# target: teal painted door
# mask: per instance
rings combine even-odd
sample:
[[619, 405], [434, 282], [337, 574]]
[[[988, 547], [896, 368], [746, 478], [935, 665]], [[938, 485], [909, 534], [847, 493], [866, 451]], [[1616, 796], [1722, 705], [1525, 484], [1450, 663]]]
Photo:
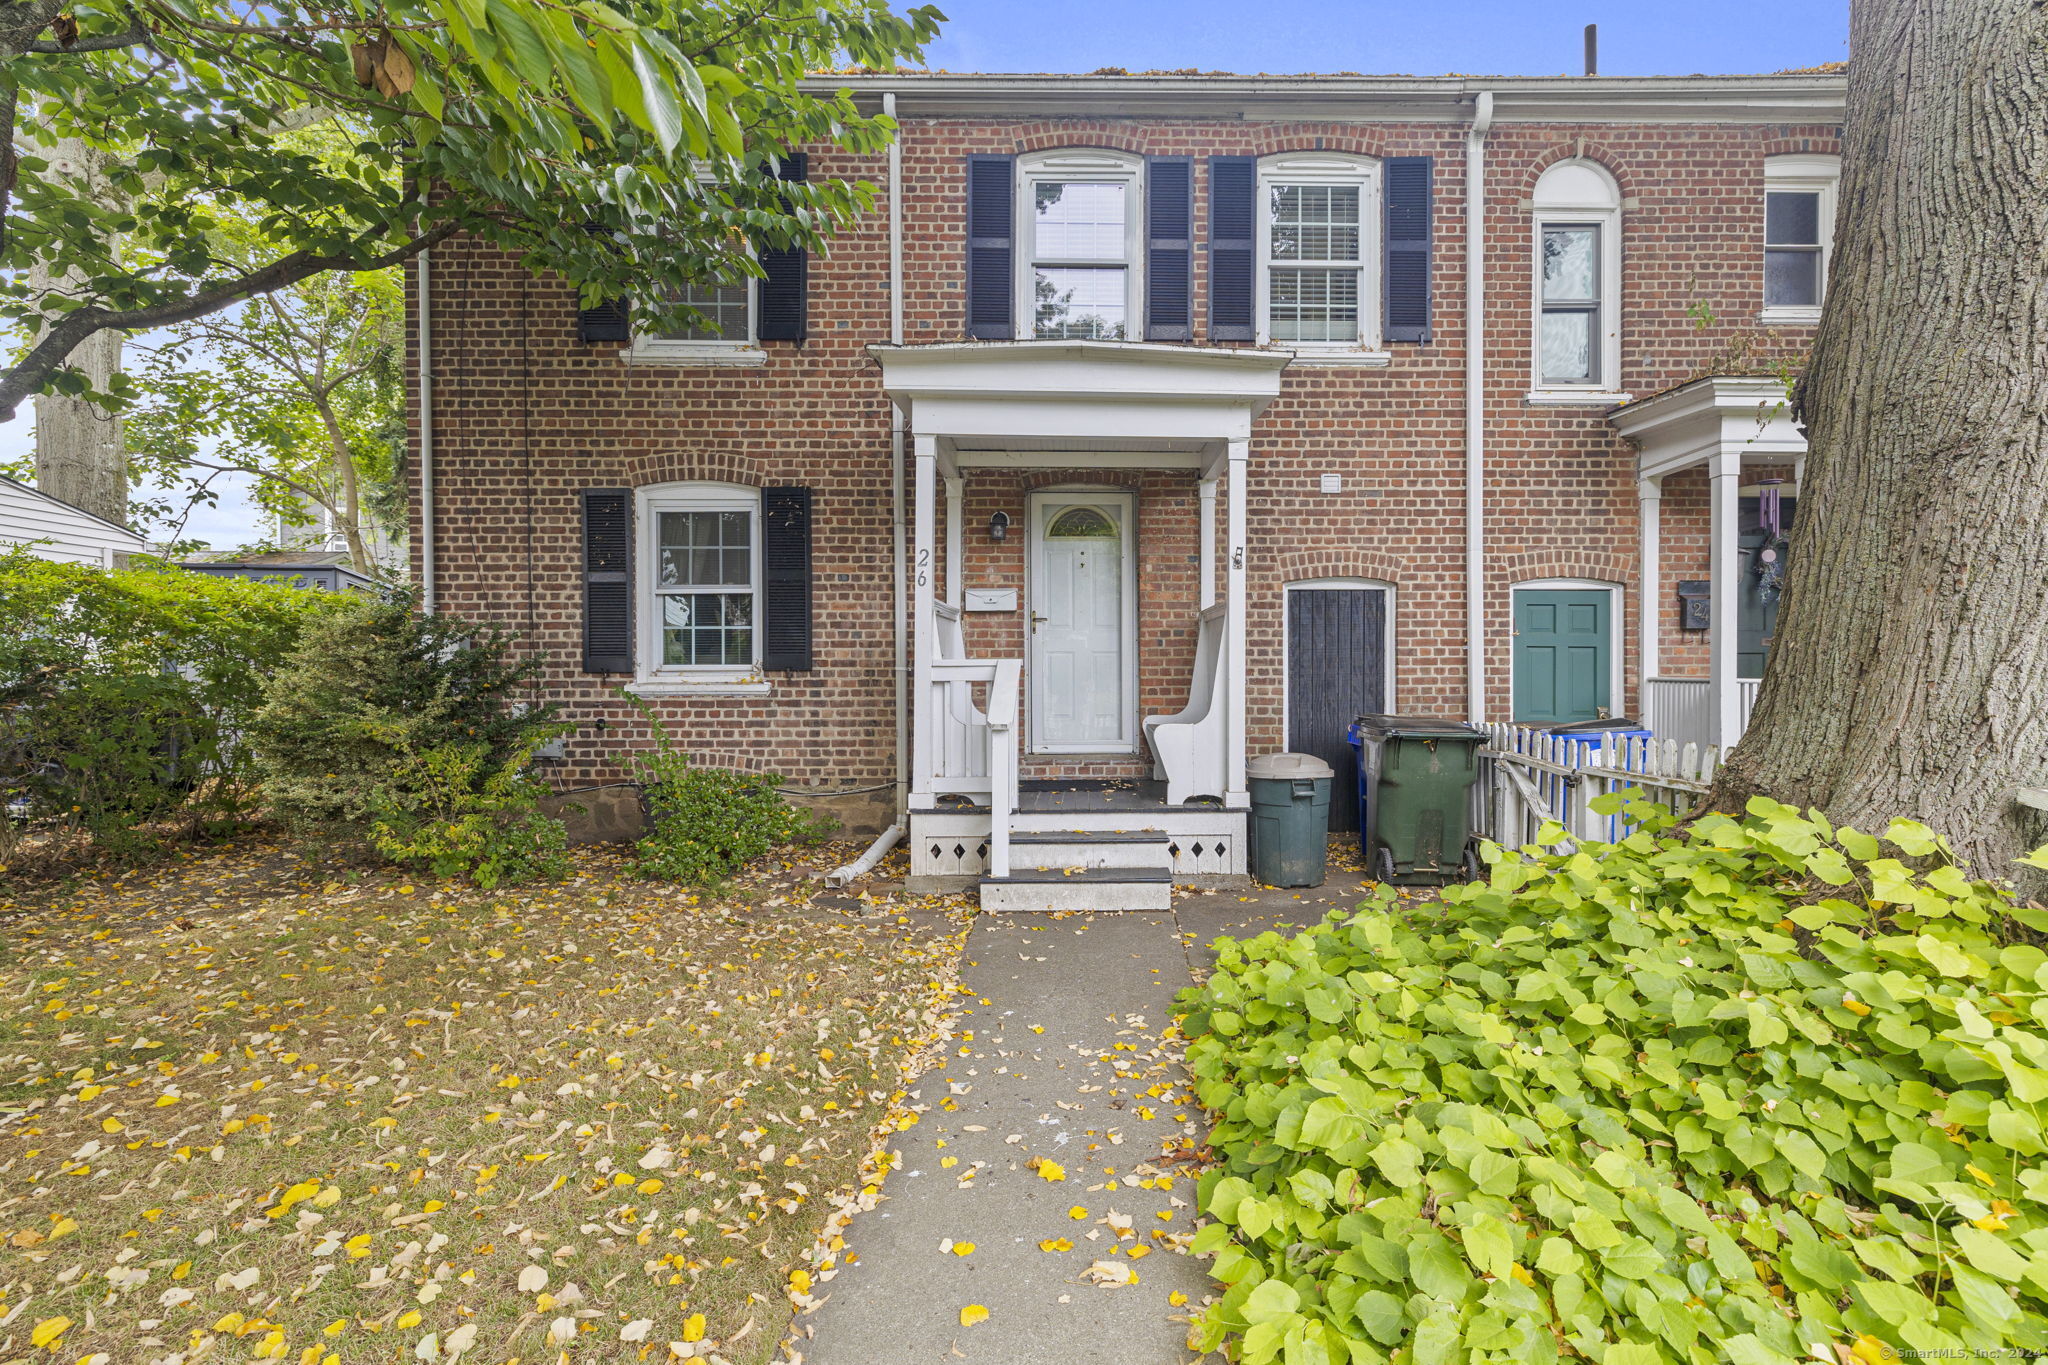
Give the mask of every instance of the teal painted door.
[[1596, 589], [1521, 589], [1514, 592], [1513, 680], [1515, 720], [1525, 724], [1549, 724], [1598, 719], [1611, 714], [1612, 594]]

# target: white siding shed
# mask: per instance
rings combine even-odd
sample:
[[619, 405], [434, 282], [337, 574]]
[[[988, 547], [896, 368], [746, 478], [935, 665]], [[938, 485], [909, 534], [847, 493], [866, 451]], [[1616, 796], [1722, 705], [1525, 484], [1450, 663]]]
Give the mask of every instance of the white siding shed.
[[144, 539], [136, 533], [12, 479], [0, 475], [0, 548], [26, 544], [30, 553], [46, 559], [116, 568], [119, 556], [142, 552], [146, 548]]

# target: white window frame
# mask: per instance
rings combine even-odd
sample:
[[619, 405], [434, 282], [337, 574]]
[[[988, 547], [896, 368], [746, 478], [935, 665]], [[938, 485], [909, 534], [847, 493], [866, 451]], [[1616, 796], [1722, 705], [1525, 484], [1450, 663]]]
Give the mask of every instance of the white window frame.
[[1516, 595], [1523, 590], [1605, 591], [1610, 597], [1609, 627], [1610, 631], [1609, 710], [1611, 719], [1630, 719], [1625, 703], [1626, 654], [1629, 638], [1626, 616], [1627, 596], [1625, 585], [1614, 581], [1569, 577], [1550, 577], [1514, 581], [1510, 586], [1508, 629], [1510, 648], [1508, 679], [1508, 716], [1511, 720], [1517, 713], [1513, 692], [1514, 670], [1513, 646], [1516, 614]]
[[[1258, 166], [1255, 306], [1258, 345], [1280, 345], [1294, 351], [1298, 362], [1387, 365], [1391, 358], [1381, 345], [1382, 300], [1383, 205], [1382, 168], [1378, 159], [1334, 153], [1300, 152], [1262, 157]], [[1272, 189], [1279, 185], [1352, 185], [1360, 189], [1359, 330], [1357, 337], [1345, 342], [1273, 341], [1270, 324], [1272, 204]]]
[[[691, 481], [646, 486], [635, 491], [635, 581], [636, 679], [630, 690], [642, 696], [717, 695], [754, 695], [767, 693], [770, 688], [760, 663], [764, 628], [762, 616], [762, 521], [760, 489], [744, 485]], [[750, 568], [753, 603], [753, 661], [747, 665], [663, 665], [658, 583], [658, 517], [663, 512], [745, 511], [751, 516]]]
[[[1622, 213], [1619, 189], [1606, 167], [1582, 157], [1559, 162], [1545, 171], [1536, 188], [1532, 221], [1530, 297], [1531, 390], [1527, 400], [1533, 404], [1608, 406], [1628, 401], [1628, 395], [1620, 390], [1622, 293]], [[1546, 227], [1592, 226], [1599, 230], [1599, 330], [1595, 379], [1588, 383], [1562, 383], [1544, 379], [1542, 343], [1543, 296], [1543, 241]], [[1590, 171], [1604, 189], [1597, 193], [1557, 189], [1558, 185], [1585, 179], [1572, 171]], [[1545, 195], [1545, 181], [1552, 184], [1550, 195]]]
[[[1817, 325], [1829, 286], [1841, 159], [1824, 155], [1787, 155], [1767, 158], [1764, 164], [1764, 194], [1783, 192], [1818, 194], [1819, 302], [1814, 305], [1762, 305], [1758, 321], [1766, 325]], [[1758, 249], [1760, 266], [1769, 247], [1767, 242]], [[1763, 232], [1764, 220], [1760, 212], [1758, 231]]]
[[1290, 581], [1283, 583], [1282, 624], [1281, 699], [1282, 715], [1280, 733], [1283, 738], [1291, 734], [1290, 694], [1292, 640], [1291, 611], [1286, 595], [1298, 590], [1354, 590], [1377, 591], [1382, 597], [1384, 644], [1383, 652], [1382, 707], [1384, 714], [1398, 714], [1396, 675], [1398, 588], [1393, 582], [1363, 577], [1328, 577]]
[[748, 292], [746, 333], [744, 337], [694, 338], [671, 338], [635, 330], [632, 344], [624, 350], [623, 357], [628, 364], [672, 364], [744, 366], [764, 365], [768, 358], [757, 337], [759, 314], [759, 279], [750, 275], [745, 282]]
[[1035, 341], [1035, 283], [1038, 261], [1035, 237], [1035, 186], [1041, 182], [1118, 183], [1125, 187], [1125, 234], [1123, 261], [1060, 261], [1052, 264], [1069, 267], [1120, 266], [1126, 271], [1125, 341], [1144, 340], [1145, 183], [1142, 156], [1095, 148], [1067, 148], [1028, 154], [1017, 158], [1017, 179], [1014, 194], [1014, 260], [1013, 291], [1016, 338]]

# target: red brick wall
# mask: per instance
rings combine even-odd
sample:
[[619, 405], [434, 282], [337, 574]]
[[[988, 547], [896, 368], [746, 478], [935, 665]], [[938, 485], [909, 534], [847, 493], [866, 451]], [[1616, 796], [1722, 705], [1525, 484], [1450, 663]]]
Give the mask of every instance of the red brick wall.
[[[887, 199], [811, 266], [810, 342], [768, 345], [766, 366], [736, 369], [622, 365], [616, 346], [579, 346], [571, 291], [469, 241], [438, 249], [433, 262], [437, 588], [444, 609], [527, 628], [550, 659], [546, 686], [583, 725], [558, 776], [564, 783], [602, 779], [645, 728], [604, 679], [579, 672], [579, 488], [693, 478], [808, 485], [815, 490], [816, 670], [773, 676], [770, 696], [652, 702], [692, 751], [839, 788], [886, 783], [893, 777], [888, 410], [867, 345], [887, 340]], [[964, 339], [964, 154], [1085, 145], [1195, 156], [1197, 241], [1206, 237], [1206, 156], [1309, 148], [1437, 157], [1432, 343], [1395, 345], [1388, 369], [1295, 366], [1254, 432], [1250, 504], [1250, 741], [1254, 754], [1281, 744], [1281, 584], [1302, 577], [1363, 576], [1397, 587], [1396, 698], [1404, 711], [1464, 713], [1463, 434], [1463, 134], [1451, 124], [908, 120], [904, 121], [905, 317], [910, 344]], [[1623, 582], [1630, 700], [1635, 688], [1638, 535], [1633, 454], [1595, 409], [1530, 406], [1531, 190], [1542, 168], [1567, 155], [1595, 157], [1624, 191], [1622, 389], [1640, 398], [1685, 381], [1751, 339], [1760, 305], [1762, 158], [1786, 150], [1834, 151], [1831, 129], [1736, 125], [1501, 125], [1488, 141], [1487, 581], [1489, 715], [1505, 713], [1509, 658], [1508, 587], [1521, 579], [1568, 576]], [[1147, 714], [1179, 707], [1193, 652], [1195, 498], [1189, 475], [971, 475], [965, 513], [968, 584], [1021, 586], [1027, 487], [1072, 480], [1136, 487], [1141, 531], [1140, 695]], [[1664, 669], [1693, 671], [1696, 638], [1675, 631], [1675, 578], [1704, 575], [1705, 490], [1695, 475], [1668, 478], [1664, 498]], [[811, 174], [885, 181], [884, 161], [813, 149]], [[1015, 617], [971, 618], [971, 651], [1017, 650]], [[1206, 252], [1195, 251], [1196, 344], [1206, 331]], [[1010, 541], [991, 545], [984, 527], [999, 507], [1014, 519]], [[1317, 491], [1324, 472], [1343, 475], [1341, 494]]]

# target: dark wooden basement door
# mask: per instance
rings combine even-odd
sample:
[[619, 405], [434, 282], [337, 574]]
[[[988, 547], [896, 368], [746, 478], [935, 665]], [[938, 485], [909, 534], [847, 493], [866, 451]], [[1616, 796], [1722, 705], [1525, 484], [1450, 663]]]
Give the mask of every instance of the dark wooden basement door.
[[1386, 605], [1384, 589], [1366, 586], [1296, 587], [1287, 592], [1287, 627], [1288, 749], [1321, 757], [1335, 770], [1329, 828], [1347, 832], [1359, 828], [1355, 757], [1345, 735], [1358, 715], [1385, 711]]

